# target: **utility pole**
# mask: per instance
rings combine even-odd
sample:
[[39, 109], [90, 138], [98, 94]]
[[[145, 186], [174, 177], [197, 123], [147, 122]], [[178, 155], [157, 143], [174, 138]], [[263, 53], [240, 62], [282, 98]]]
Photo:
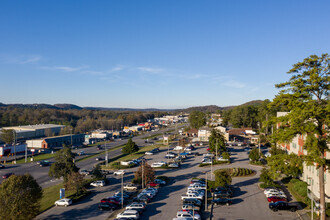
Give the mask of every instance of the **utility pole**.
[[25, 147], [25, 163], [27, 163], [27, 144]]
[[217, 161], [218, 149], [218, 139], [216, 139], [216, 159]]
[[259, 149], [259, 157], [261, 154], [260, 141], [260, 122], [258, 122], [259, 131], [259, 135], [258, 139], [259, 143], [258, 145]]

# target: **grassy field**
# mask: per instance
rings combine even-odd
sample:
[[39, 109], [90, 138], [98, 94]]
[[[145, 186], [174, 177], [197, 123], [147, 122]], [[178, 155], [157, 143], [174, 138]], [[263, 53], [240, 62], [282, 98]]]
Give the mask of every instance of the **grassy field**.
[[145, 152], [149, 151], [155, 148], [163, 148], [168, 146], [166, 145], [159, 144], [155, 145], [151, 145], [143, 147], [141, 147], [139, 151], [135, 153], [129, 155], [123, 154], [111, 159], [108, 167], [107, 168], [104, 164], [102, 167], [102, 169], [114, 169], [114, 167], [112, 167], [112, 164], [118, 162], [123, 161], [127, 161], [131, 160], [136, 159], [145, 155]]
[[[64, 188], [64, 184], [62, 183], [59, 184], [54, 186], [51, 186], [43, 189], [43, 196], [40, 203], [41, 204], [40, 213], [44, 211], [45, 211], [53, 206], [55, 202], [56, 201], [60, 199], [59, 195], [61, 194], [59, 193], [61, 188]], [[70, 198], [74, 200], [77, 200], [87, 195], [88, 195], [89, 192], [86, 193], [88, 194], [80, 195], [80, 197], [76, 197], [74, 191], [65, 191], [65, 196], [66, 198]], [[91, 179], [86, 179], [86, 185], [89, 185], [93, 180]]]

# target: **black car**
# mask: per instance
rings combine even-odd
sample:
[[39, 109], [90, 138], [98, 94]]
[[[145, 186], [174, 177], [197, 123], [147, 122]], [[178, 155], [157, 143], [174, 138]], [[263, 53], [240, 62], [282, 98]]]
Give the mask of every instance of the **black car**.
[[0, 164], [0, 169], [4, 168], [6, 167], [2, 164]]
[[47, 166], [51, 165], [50, 164], [50, 162], [48, 161], [40, 161], [39, 165], [42, 167]]
[[232, 200], [231, 199], [223, 198], [220, 198], [212, 200], [212, 203], [218, 205], [227, 205], [227, 206], [232, 204]]
[[112, 211], [116, 209], [118, 206], [114, 204], [110, 203], [99, 203], [98, 208], [98, 209], [103, 211], [106, 210]]
[[214, 196], [217, 198], [229, 198], [233, 196], [227, 191], [216, 191], [215, 193], [214, 191]]
[[98, 150], [102, 150], [104, 148], [100, 145], [98, 145], [97, 148]]
[[275, 212], [279, 210], [291, 210], [289, 211], [294, 212], [298, 209], [297, 205], [288, 203], [283, 201], [279, 201], [274, 203], [269, 203], [269, 208], [273, 211]]

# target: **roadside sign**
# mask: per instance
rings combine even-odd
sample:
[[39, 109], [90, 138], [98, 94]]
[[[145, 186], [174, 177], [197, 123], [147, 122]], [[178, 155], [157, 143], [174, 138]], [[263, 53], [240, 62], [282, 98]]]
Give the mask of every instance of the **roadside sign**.
[[60, 199], [66, 198], [65, 197], [65, 188], [61, 188], [60, 191]]

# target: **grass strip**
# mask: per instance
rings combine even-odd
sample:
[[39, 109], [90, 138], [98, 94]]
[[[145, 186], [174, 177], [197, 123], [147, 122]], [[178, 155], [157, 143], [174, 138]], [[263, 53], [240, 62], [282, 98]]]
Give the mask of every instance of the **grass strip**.
[[[27, 157], [27, 163], [33, 162], [37, 161], [50, 159], [54, 157], [55, 151], [54, 154], [49, 153], [47, 154], [41, 154], [34, 156], [33, 157], [33, 161], [31, 161], [31, 156]], [[25, 158], [23, 158], [18, 160], [17, 159], [16, 164], [21, 164], [25, 163]]]

